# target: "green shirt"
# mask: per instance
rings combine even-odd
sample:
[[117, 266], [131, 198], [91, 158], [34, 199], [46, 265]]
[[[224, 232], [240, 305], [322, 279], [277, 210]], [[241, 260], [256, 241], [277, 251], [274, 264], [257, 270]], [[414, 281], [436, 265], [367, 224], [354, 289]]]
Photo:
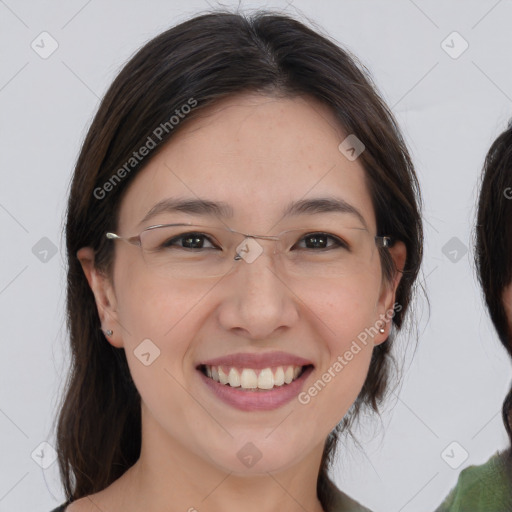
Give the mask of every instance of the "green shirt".
[[511, 473], [506, 461], [509, 451], [501, 453], [498, 452], [484, 464], [479, 466], [471, 466], [463, 470], [459, 476], [457, 485], [435, 512], [512, 512], [512, 482]]

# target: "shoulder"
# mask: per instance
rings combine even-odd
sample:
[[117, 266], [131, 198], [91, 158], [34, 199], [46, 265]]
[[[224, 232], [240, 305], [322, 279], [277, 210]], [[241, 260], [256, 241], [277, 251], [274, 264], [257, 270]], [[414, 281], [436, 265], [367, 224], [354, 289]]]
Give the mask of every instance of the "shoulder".
[[130, 467], [123, 475], [106, 487], [96, 492], [83, 496], [68, 504], [67, 507], [61, 510], [57, 509], [57, 512], [90, 512], [111, 511], [120, 509], [126, 511], [127, 505], [131, 505], [131, 493], [132, 487], [127, 477], [131, 469]]
[[489, 512], [499, 512], [512, 509], [512, 487], [510, 477], [510, 465], [508, 461], [509, 451], [501, 453], [496, 453], [484, 464], [477, 466], [469, 466], [460, 473], [457, 484], [436, 512], [456, 512], [468, 510], [476, 512], [482, 511]]
[[66, 510], [67, 503], [64, 503], [64, 504], [52, 510], [51, 512], [65, 512]]
[[86, 496], [70, 503], [63, 504], [62, 506], [51, 512], [98, 512], [98, 509], [89, 498], [90, 497]]

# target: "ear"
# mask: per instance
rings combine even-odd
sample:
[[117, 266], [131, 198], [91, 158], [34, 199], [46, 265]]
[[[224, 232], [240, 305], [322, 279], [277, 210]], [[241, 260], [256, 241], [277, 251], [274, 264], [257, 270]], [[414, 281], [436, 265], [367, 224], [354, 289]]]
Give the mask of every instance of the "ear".
[[395, 312], [400, 310], [403, 306], [399, 305], [395, 305], [396, 292], [400, 282], [406, 262], [407, 252], [405, 244], [401, 241], [397, 241], [387, 250], [390, 252], [396, 272], [391, 282], [383, 278], [380, 295], [377, 306], [377, 311], [379, 314], [376, 324], [377, 329], [384, 328], [384, 333], [378, 332], [374, 339], [374, 344], [377, 345], [387, 340], [390, 332], [393, 317]]
[[113, 286], [110, 278], [96, 268], [94, 250], [89, 247], [84, 247], [77, 251], [77, 256], [79, 260], [90, 287], [94, 295], [103, 331], [112, 330], [113, 336], [105, 336], [108, 342], [118, 348], [122, 347], [122, 340], [120, 334], [117, 312], [117, 303]]

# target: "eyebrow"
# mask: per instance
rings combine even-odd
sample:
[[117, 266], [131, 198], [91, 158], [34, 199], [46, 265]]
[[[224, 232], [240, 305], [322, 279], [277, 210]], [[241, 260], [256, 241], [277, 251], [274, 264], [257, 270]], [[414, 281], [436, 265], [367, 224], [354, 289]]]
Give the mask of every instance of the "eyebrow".
[[[159, 214], [180, 212], [193, 215], [227, 218], [231, 218], [235, 215], [232, 206], [224, 201], [216, 202], [204, 199], [190, 199], [168, 198], [159, 202], [151, 208], [142, 220], [139, 225], [144, 223]], [[311, 199], [304, 199], [290, 203], [282, 212], [283, 218], [305, 214], [310, 214], [310, 215], [333, 212], [350, 214], [354, 216], [368, 229], [367, 223], [359, 210], [342, 198], [336, 197], [320, 197]]]

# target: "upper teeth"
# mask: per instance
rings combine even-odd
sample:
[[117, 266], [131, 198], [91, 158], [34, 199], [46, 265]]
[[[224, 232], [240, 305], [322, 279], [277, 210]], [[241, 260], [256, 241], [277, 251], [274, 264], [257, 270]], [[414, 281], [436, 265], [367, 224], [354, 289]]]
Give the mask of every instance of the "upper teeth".
[[272, 368], [269, 367], [261, 370], [256, 370], [248, 368], [238, 369], [234, 367], [230, 367], [212, 366], [206, 365], [206, 372], [207, 376], [222, 384], [228, 384], [232, 387], [240, 387], [244, 389], [271, 389], [275, 386], [281, 386], [286, 383], [288, 384], [298, 377], [302, 369], [302, 366], [280, 366]]

